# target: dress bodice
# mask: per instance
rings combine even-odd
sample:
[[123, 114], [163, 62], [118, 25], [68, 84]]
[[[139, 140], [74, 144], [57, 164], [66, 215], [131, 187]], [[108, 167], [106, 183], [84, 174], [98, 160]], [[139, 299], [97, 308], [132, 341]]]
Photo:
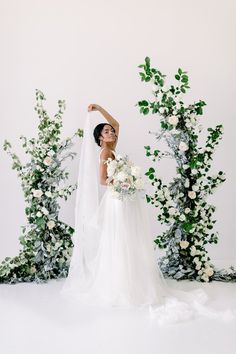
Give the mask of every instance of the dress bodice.
[[[100, 159], [101, 153], [104, 148], [103, 147], [100, 151], [99, 156], [99, 161], [100, 163]], [[116, 158], [116, 152], [113, 150], [111, 150], [113, 153]]]

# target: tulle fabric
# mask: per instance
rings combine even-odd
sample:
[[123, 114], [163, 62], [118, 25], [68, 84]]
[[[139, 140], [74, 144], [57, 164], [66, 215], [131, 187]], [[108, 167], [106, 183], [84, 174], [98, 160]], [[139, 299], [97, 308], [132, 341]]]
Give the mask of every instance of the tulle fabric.
[[99, 206], [87, 226], [86, 233], [90, 236], [92, 248], [92, 239], [91, 234], [95, 232], [99, 240], [99, 246], [97, 250], [96, 257], [87, 262], [87, 269], [82, 274], [78, 273], [76, 278], [67, 279], [67, 285], [61, 292], [64, 297], [69, 298], [77, 304], [82, 304], [87, 306], [125, 308], [146, 308], [151, 318], [155, 319], [160, 325], [165, 325], [188, 320], [201, 316], [230, 322], [236, 319], [235, 311], [230, 310], [220, 311], [211, 308], [207, 305], [208, 295], [200, 288], [188, 292], [169, 287], [158, 266], [155, 253], [150, 227], [150, 222], [144, 194], [138, 192], [134, 200], [121, 201], [113, 197], [110, 187], [105, 187]]

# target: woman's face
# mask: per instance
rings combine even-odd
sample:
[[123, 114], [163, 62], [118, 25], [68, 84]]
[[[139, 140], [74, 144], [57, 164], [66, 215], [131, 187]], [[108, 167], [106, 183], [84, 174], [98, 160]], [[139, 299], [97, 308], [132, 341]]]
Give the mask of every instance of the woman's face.
[[109, 125], [105, 125], [102, 130], [101, 132], [101, 136], [100, 139], [102, 139], [101, 142], [103, 141], [108, 143], [112, 143], [115, 142], [116, 138], [115, 132], [114, 128], [113, 128]]

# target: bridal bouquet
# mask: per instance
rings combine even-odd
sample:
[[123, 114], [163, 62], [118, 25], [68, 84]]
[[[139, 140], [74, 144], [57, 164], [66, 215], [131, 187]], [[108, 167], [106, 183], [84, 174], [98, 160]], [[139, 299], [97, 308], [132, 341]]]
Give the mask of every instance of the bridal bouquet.
[[124, 156], [118, 155], [115, 159], [109, 158], [104, 162], [107, 164], [107, 175], [108, 177], [106, 181], [108, 186], [111, 188], [114, 197], [120, 200], [130, 199], [130, 200], [134, 198], [135, 194], [138, 190], [143, 190], [143, 181], [141, 175], [141, 171], [140, 167], [135, 165], [129, 160], [127, 155]]

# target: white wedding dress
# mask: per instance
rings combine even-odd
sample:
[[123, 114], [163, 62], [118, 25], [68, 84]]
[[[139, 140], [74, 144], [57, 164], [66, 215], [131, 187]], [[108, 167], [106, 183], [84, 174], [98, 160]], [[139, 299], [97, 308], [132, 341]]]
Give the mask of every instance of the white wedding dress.
[[[102, 186], [99, 206], [91, 218], [86, 229], [87, 236], [93, 234], [99, 235], [99, 244], [96, 251], [96, 255], [83, 268], [83, 272], [78, 270], [77, 276], [67, 280], [67, 286], [62, 291], [62, 295], [73, 300], [78, 304], [93, 306], [119, 307], [123, 308], [146, 307], [151, 317], [155, 317], [160, 324], [167, 324], [187, 320], [198, 315], [221, 319], [225, 321], [235, 321], [235, 314], [230, 310], [220, 311], [207, 307], [208, 295], [200, 288], [190, 291], [181, 291], [168, 286], [157, 264], [147, 208], [147, 204], [143, 193], [137, 193], [134, 200], [119, 200], [113, 197], [109, 186]], [[88, 247], [93, 247], [93, 237], [91, 243]], [[81, 255], [81, 263], [83, 256]]]

